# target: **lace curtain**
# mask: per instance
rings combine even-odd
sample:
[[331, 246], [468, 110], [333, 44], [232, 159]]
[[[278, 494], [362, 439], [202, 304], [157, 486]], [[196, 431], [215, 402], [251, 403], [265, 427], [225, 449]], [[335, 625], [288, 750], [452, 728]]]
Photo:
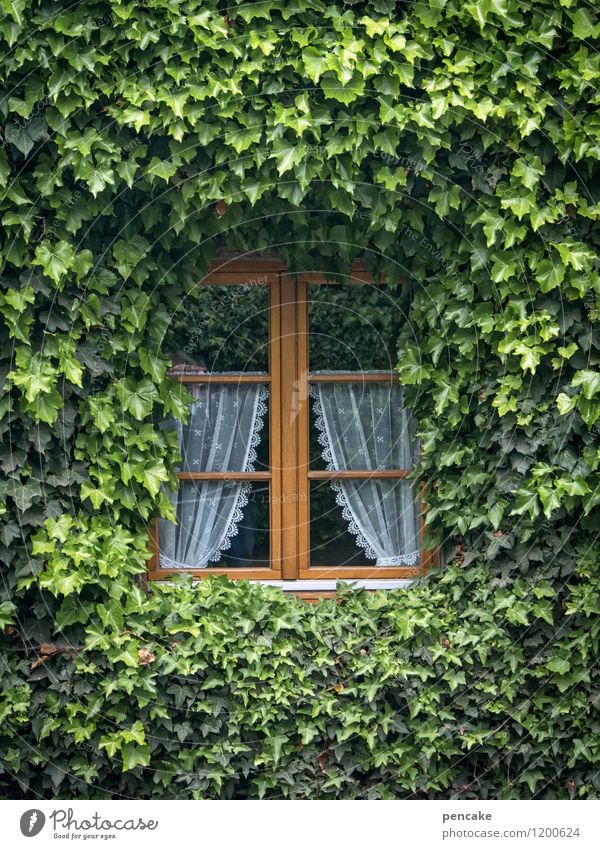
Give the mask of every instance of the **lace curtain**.
[[[189, 384], [197, 400], [192, 404], [188, 424], [173, 420], [164, 423], [163, 427], [175, 427], [178, 432], [183, 472], [204, 471], [253, 471], [256, 460], [256, 451], [267, 408], [268, 389], [263, 385], [240, 383]], [[177, 491], [171, 497], [177, 519], [176, 524], [161, 518], [159, 528], [160, 564], [161, 568], [204, 568], [221, 557], [222, 552], [230, 547], [248, 501], [251, 484], [246, 482], [182, 480]]]
[[[313, 384], [310, 391], [315, 403], [319, 439], [328, 468], [332, 470], [377, 470], [408, 469], [412, 467], [415, 444], [415, 427], [412, 415], [403, 405], [403, 391], [398, 383], [361, 382], [319, 383]], [[351, 533], [355, 535], [357, 543], [378, 566], [412, 565], [419, 561], [419, 505], [410, 481], [399, 479], [370, 478], [334, 481], [332, 485]]]

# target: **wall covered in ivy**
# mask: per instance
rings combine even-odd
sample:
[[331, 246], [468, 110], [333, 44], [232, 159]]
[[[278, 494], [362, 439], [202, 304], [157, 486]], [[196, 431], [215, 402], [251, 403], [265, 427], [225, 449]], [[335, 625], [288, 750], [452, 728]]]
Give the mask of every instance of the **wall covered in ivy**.
[[[589, 798], [598, 797], [598, 513], [600, 390], [598, 327], [598, 19], [592, 7], [567, 0], [494, 0], [407, 2], [258, 1], [231, 7], [213, 0], [66, 3], [62, 0], [1, 0], [0, 125], [0, 664], [0, 794], [5, 797], [328, 798]], [[339, 599], [308, 605], [273, 588], [214, 581], [142, 589], [149, 517], [169, 511], [163, 487], [175, 486], [176, 445], [152, 423], [168, 414], [185, 416], [187, 393], [166, 375], [165, 338], [199, 299], [196, 283], [218, 248], [279, 252], [293, 269], [346, 268], [359, 256], [391, 283], [405, 281], [407, 319], [398, 338], [399, 375], [420, 425], [430, 524], [453, 553], [450, 564], [407, 590], [387, 593], [342, 592]]]

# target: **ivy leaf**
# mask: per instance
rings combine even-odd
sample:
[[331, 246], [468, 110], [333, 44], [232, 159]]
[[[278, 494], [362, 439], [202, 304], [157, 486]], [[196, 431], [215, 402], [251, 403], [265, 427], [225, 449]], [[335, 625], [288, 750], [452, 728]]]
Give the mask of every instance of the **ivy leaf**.
[[4, 133], [6, 141], [13, 145], [26, 157], [27, 157], [34, 146], [35, 140], [31, 132], [31, 128], [30, 124], [23, 125], [15, 123], [10, 123], [6, 125]]
[[321, 86], [327, 98], [336, 100], [347, 105], [351, 103], [364, 93], [365, 81], [363, 77], [358, 73], [354, 73], [348, 83], [342, 84], [334, 74], [329, 73], [321, 80]]
[[169, 475], [162, 461], [157, 461], [149, 465], [143, 466], [136, 476], [146, 487], [153, 497], [157, 495], [161, 488], [161, 484], [169, 480]]
[[532, 157], [530, 160], [520, 159], [515, 163], [512, 173], [518, 180], [522, 184], [529, 189], [533, 189], [539, 182], [540, 177], [545, 172], [539, 157]]
[[487, 246], [489, 247], [495, 243], [497, 235], [502, 230], [505, 225], [505, 218], [498, 213], [491, 210], [488, 210], [480, 216], [479, 221], [482, 225], [487, 239]]
[[568, 673], [571, 667], [568, 659], [562, 658], [551, 658], [546, 665], [549, 670], [560, 675], [564, 675]]
[[571, 383], [571, 386], [576, 387], [581, 386], [584, 398], [591, 399], [600, 392], [600, 372], [597, 372], [590, 369], [583, 369], [578, 371]]
[[54, 244], [46, 241], [36, 247], [35, 257], [32, 261], [33, 265], [41, 266], [45, 274], [58, 284], [67, 274], [73, 265], [74, 255], [74, 250], [71, 244], [61, 241]]
[[116, 385], [118, 396], [124, 409], [129, 412], [138, 420], [142, 420], [148, 416], [151, 412], [155, 402], [158, 398], [158, 394], [156, 388], [152, 382], [147, 379], [137, 382], [132, 377], [119, 380]]
[[594, 19], [590, 10], [585, 8], [580, 8], [573, 12], [568, 13], [573, 22], [573, 33], [576, 38], [586, 41], [597, 36], [599, 27], [595, 25]]
[[167, 182], [177, 171], [177, 166], [173, 161], [157, 159], [157, 157], [153, 157], [146, 171], [147, 174], [157, 177]]
[[526, 489], [517, 489], [516, 496], [513, 508], [511, 511], [510, 515], [521, 515], [527, 512], [533, 520], [538, 514], [539, 516], [540, 510], [537, 493]]
[[277, 161], [277, 170], [280, 176], [290, 170], [304, 158], [306, 151], [306, 145], [293, 143], [283, 139], [276, 141], [273, 147], [272, 155]]
[[321, 76], [328, 68], [326, 55], [320, 48], [309, 46], [302, 53], [302, 58], [307, 75], [311, 79], [313, 83], [318, 83]]
[[548, 486], [541, 485], [538, 489], [538, 493], [543, 509], [544, 514], [547, 518], [551, 518], [553, 512], [561, 506], [561, 500], [559, 495], [555, 490]]
[[145, 349], [143, 348], [139, 350], [140, 363], [145, 373], [149, 374], [152, 380], [156, 383], [160, 383], [165, 376], [168, 365], [167, 361], [159, 356], [150, 353]]
[[414, 348], [409, 348], [400, 353], [400, 360], [397, 369], [400, 375], [401, 383], [406, 385], [419, 384], [429, 376], [428, 369], [424, 366], [420, 352]]
[[545, 775], [539, 770], [525, 771], [519, 779], [521, 783], [526, 783], [531, 794], [534, 793], [539, 782], [545, 781]]
[[9, 372], [8, 377], [16, 386], [23, 387], [25, 398], [30, 402], [34, 402], [41, 393], [50, 393], [53, 388], [58, 374], [48, 358], [39, 353], [33, 354], [27, 349], [19, 348], [16, 355], [17, 370]]
[[139, 234], [128, 240], [120, 240], [116, 242], [113, 248], [113, 254], [116, 261], [116, 266], [122, 276], [126, 279], [142, 259], [148, 255], [150, 251], [150, 242]]
[[577, 405], [577, 397], [570, 397], [564, 393], [560, 393], [556, 399], [556, 403], [558, 408], [561, 415], [564, 415], [572, 411]]
[[115, 181], [114, 172], [109, 168], [96, 167], [87, 170], [84, 178], [94, 198], [109, 185], [114, 185]]
[[133, 123], [138, 134], [142, 128], [150, 123], [150, 116], [148, 112], [133, 106], [130, 106], [119, 112], [115, 112], [115, 114], [119, 123]]
[[569, 265], [577, 271], [590, 271], [592, 262], [595, 258], [594, 252], [586, 247], [583, 243], [567, 239], [560, 243], [552, 243], [559, 253], [564, 264]]
[[535, 278], [540, 286], [540, 290], [545, 294], [560, 285], [564, 278], [566, 269], [562, 262], [558, 261], [553, 261], [549, 259], [543, 259], [538, 265], [535, 272]]
[[16, 605], [10, 601], [2, 601], [0, 604], [0, 629], [4, 630], [15, 621], [17, 610]]
[[26, 309], [28, 304], [33, 304], [35, 301], [35, 294], [32, 287], [29, 284], [20, 289], [10, 289], [3, 294], [0, 293], [0, 298], [4, 296], [4, 299], [16, 312], [21, 313]]

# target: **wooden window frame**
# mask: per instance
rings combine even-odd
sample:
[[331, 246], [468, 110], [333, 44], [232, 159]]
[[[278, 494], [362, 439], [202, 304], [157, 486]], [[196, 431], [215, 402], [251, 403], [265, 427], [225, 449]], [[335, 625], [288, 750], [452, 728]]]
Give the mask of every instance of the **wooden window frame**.
[[[398, 380], [393, 372], [377, 374], [362, 373], [309, 375], [308, 285], [333, 283], [336, 275], [319, 273], [290, 274], [278, 257], [259, 258], [227, 257], [214, 263], [198, 285], [267, 285], [269, 289], [269, 375], [230, 375], [206, 374], [177, 376], [184, 383], [239, 382], [269, 385], [269, 428], [270, 452], [268, 472], [178, 472], [177, 477], [182, 480], [268, 481], [269, 485], [269, 514], [270, 564], [263, 567], [220, 567], [165, 569], [159, 566], [158, 539], [159, 520], [155, 519], [149, 528], [151, 552], [147, 575], [148, 580], [161, 580], [179, 572], [201, 579], [214, 575], [225, 575], [233, 579], [296, 581], [305, 580], [409, 579], [423, 575], [438, 559], [437, 551], [423, 548], [424, 526], [423, 500], [421, 499], [420, 535], [420, 562], [414, 566], [378, 567], [374, 566], [310, 566], [310, 481], [315, 480], [374, 478], [402, 479], [407, 477], [409, 470], [379, 471], [344, 471], [312, 470], [309, 466], [309, 429], [310, 425], [309, 384], [317, 382], [379, 381]], [[375, 280], [362, 264], [355, 263], [349, 279], [344, 275], [343, 281], [358, 284], [374, 284]]]

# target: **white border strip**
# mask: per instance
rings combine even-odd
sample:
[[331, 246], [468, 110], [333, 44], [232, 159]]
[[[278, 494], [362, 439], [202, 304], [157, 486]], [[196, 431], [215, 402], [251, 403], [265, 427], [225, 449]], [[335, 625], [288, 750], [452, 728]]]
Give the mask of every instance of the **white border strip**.
[[[252, 581], [252, 583], [259, 583], [265, 585], [280, 587], [284, 591], [335, 591], [338, 582], [335, 580], [314, 580], [268, 580]], [[383, 589], [395, 589], [406, 588], [410, 586], [412, 582], [410, 579], [388, 579], [386, 580], [374, 579], [353, 580], [349, 579], [342, 582], [351, 585], [355, 589], [370, 589], [374, 590]]]
[[[346, 584], [352, 589], [382, 590], [403, 589], [407, 588], [413, 583], [412, 579], [388, 579], [384, 580], [374, 579], [349, 579], [337, 581], [333, 580], [272, 580], [233, 578], [232, 581], [244, 580], [254, 584], [278, 587], [285, 592], [300, 592], [309, 591], [313, 592], [324, 591], [335, 591], [339, 582]], [[171, 583], [165, 579], [153, 579], [149, 584], [157, 583], [162, 584]], [[194, 580], [193, 585], [202, 583], [202, 580]]]

